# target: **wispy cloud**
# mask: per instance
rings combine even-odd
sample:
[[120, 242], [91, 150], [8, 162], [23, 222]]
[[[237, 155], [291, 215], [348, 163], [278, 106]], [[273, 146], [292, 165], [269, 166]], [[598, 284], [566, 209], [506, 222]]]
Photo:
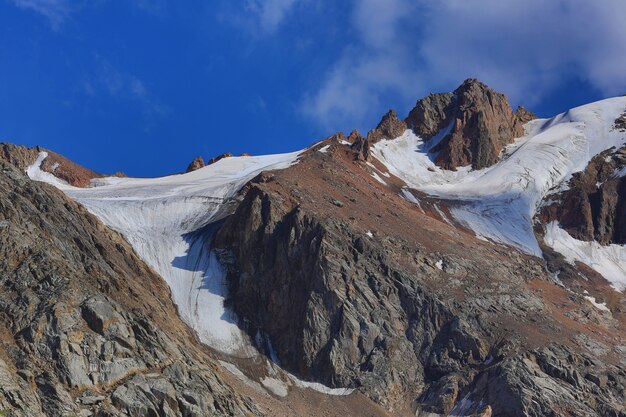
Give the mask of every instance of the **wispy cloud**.
[[477, 77], [508, 94], [513, 102], [536, 103], [568, 77], [581, 79], [608, 95], [623, 93], [626, 88], [626, 2], [619, 0], [588, 1], [584, 0], [529, 0], [522, 2], [495, 0], [442, 0], [435, 2], [424, 0], [362, 0], [353, 2], [350, 24], [357, 34], [357, 40], [344, 48], [334, 66], [329, 69], [318, 86], [305, 95], [301, 103], [301, 112], [325, 126], [359, 125], [372, 117], [372, 111], [380, 112], [379, 102], [391, 93], [401, 101], [414, 99], [429, 92], [426, 88], [445, 90], [453, 87], [467, 77]]
[[298, 0], [247, 0], [246, 9], [255, 16], [259, 27], [260, 31], [264, 33], [272, 33], [278, 28], [296, 4]]
[[274, 34], [281, 27], [297, 5], [308, 0], [245, 0], [242, 8], [241, 3], [237, 4], [230, 4], [227, 10], [223, 10], [219, 15], [222, 20], [238, 28], [255, 36], [263, 37]]
[[416, 72], [411, 63], [411, 56], [414, 52], [412, 41], [402, 38], [403, 32], [414, 32], [414, 14], [417, 8], [412, 0], [362, 0], [354, 3], [351, 24], [358, 35], [357, 43], [346, 46], [340, 53], [340, 58], [326, 75], [320, 87], [304, 97], [301, 107], [301, 112], [329, 129], [347, 126], [359, 126], [373, 110], [380, 113], [381, 99], [385, 94], [403, 95], [407, 97], [414, 94], [416, 78]]
[[129, 100], [139, 104], [145, 116], [150, 118], [167, 113], [167, 109], [148, 89], [145, 84], [138, 76], [121, 70], [117, 68], [108, 61], [100, 56], [95, 56], [95, 68], [91, 74], [83, 78], [82, 83], [82, 88], [83, 92], [90, 96], [96, 96], [104, 94], [115, 99], [122, 100]]
[[33, 11], [42, 15], [47, 18], [54, 29], [58, 29], [61, 24], [69, 17], [73, 10], [69, 0], [11, 0], [14, 5], [20, 8]]

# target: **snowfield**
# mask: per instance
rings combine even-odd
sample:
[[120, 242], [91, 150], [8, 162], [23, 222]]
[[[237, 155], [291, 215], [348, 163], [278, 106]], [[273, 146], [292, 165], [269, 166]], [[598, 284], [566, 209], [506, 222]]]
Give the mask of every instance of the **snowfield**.
[[622, 291], [626, 288], [626, 248], [622, 245], [613, 244], [605, 246], [601, 245], [597, 242], [593, 241], [588, 242], [575, 239], [559, 226], [557, 222], [552, 222], [548, 225], [544, 240], [547, 245], [564, 256], [567, 262], [573, 265], [576, 262], [580, 262], [590, 267], [607, 279], [615, 290]]
[[165, 279], [171, 289], [173, 301], [177, 304], [181, 318], [195, 330], [202, 342], [224, 353], [243, 356], [250, 355], [249, 344], [236, 324], [237, 320], [234, 313], [223, 307], [226, 294], [225, 275], [211, 246], [216, 223], [225, 216], [225, 205], [245, 184], [262, 171], [286, 168], [295, 163], [301, 152], [255, 157], [229, 157], [194, 172], [152, 179], [120, 178], [112, 177], [94, 180], [91, 188], [75, 188], [41, 170], [40, 165], [48, 155], [43, 151], [35, 163], [27, 169], [28, 175], [33, 179], [50, 183], [61, 189], [88, 209], [107, 225], [125, 236], [142, 259]]
[[[564, 187], [574, 173], [583, 170], [594, 156], [611, 147], [619, 148], [626, 143], [626, 134], [612, 129], [615, 119], [626, 110], [626, 97], [619, 97], [601, 101], [573, 109], [550, 119], [538, 119], [526, 124], [526, 135], [506, 148], [500, 161], [491, 167], [480, 170], [463, 167], [456, 171], [443, 170], [435, 165], [433, 155], [427, 151], [433, 144], [426, 144], [409, 129], [398, 139], [381, 141], [373, 146], [372, 153], [389, 171], [404, 181], [411, 187], [437, 197], [451, 200], [450, 211], [456, 221], [474, 231], [478, 237], [514, 246], [527, 253], [537, 256], [543, 256], [532, 230], [532, 219], [543, 199], [548, 194]], [[603, 254], [596, 248], [591, 256], [563, 236], [552, 235], [555, 246], [567, 252], [570, 259], [586, 263], [603, 275], [618, 288], [622, 288], [626, 278], [626, 269], [622, 263], [626, 256], [623, 246], [615, 245], [610, 254]], [[608, 259], [613, 266], [605, 266]]]

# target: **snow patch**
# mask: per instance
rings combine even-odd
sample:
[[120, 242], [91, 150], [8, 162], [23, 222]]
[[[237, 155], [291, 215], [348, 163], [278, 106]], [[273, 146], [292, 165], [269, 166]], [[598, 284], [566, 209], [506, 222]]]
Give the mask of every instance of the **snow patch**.
[[288, 387], [286, 383], [278, 379], [273, 378], [269, 377], [264, 377], [266, 378], [261, 379], [261, 384], [271, 392], [275, 395], [281, 397], [286, 397], [288, 394]]
[[378, 174], [374, 172], [370, 175], [380, 183], [386, 186], [387, 186], [387, 184], [381, 177], [377, 175]]
[[223, 304], [226, 294], [225, 274], [212, 247], [212, 243], [217, 221], [224, 217], [224, 204], [238, 192], [242, 186], [262, 171], [286, 168], [295, 163], [301, 151], [288, 154], [251, 157], [230, 157], [189, 173], [158, 178], [147, 179], [110, 177], [101, 179], [90, 188], [78, 188], [67, 185], [50, 174], [41, 171], [40, 166], [47, 155], [44, 151], [26, 172], [32, 179], [51, 183], [82, 204], [107, 225], [125, 236], [142, 259], [165, 279], [171, 289], [173, 300], [178, 307], [181, 318], [195, 330], [202, 342], [222, 352], [233, 355], [248, 356], [254, 351], [237, 325], [238, 317]]
[[405, 187], [404, 186], [401, 190], [402, 196], [404, 198], [410, 202], [416, 204], [421, 207], [419, 201], [410, 191], [410, 190]]
[[355, 390], [351, 388], [330, 388], [324, 385], [319, 383], [303, 381], [291, 374], [288, 374], [290, 378], [298, 388], [307, 388], [324, 394], [336, 396], [346, 396], [351, 394]]
[[[66, 182], [56, 177], [52, 174], [41, 169], [41, 165], [48, 156], [48, 152], [40, 152], [35, 162], [31, 165], [27, 167], [25, 171], [30, 178], [37, 181], [44, 182], [51, 184], [58, 188], [63, 189], [67, 189], [74, 188]], [[55, 168], [59, 166], [57, 165]]]
[[606, 303], [597, 303], [595, 297], [589, 296], [584, 296], [584, 298], [588, 300], [593, 306], [602, 311], [610, 312], [610, 310], [607, 306]]
[[317, 150], [319, 151], [317, 152], [323, 153], [327, 153], [327, 152], [330, 147], [330, 145], [326, 145], [321, 148]]
[[439, 270], [443, 270], [443, 260], [440, 260], [436, 262], [435, 265]]
[[623, 291], [626, 287], [626, 247], [622, 245], [610, 244], [612, 245], [603, 246], [594, 241], [588, 242], [578, 240], [574, 238], [559, 226], [558, 222], [554, 221], [547, 225], [546, 232], [544, 239], [545, 243], [553, 249], [563, 255], [568, 263], [574, 265], [576, 261], [585, 264], [603, 276], [611, 285], [616, 291]]
[[434, 208], [436, 212], [437, 212], [444, 222], [452, 226], [453, 226], [453, 224], [445, 214], [439, 207], [438, 204], [434, 204]]

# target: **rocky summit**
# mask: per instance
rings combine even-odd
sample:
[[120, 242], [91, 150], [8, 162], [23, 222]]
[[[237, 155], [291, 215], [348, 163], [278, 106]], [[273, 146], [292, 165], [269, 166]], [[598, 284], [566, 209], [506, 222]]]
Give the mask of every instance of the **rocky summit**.
[[302, 150], [286, 154], [258, 156], [223, 154], [208, 161], [196, 157], [183, 174], [141, 179], [99, 174], [44, 148], [0, 144], [0, 416], [101, 417], [314, 416], [527, 417], [556, 416], [626, 417], [626, 128], [626, 96], [585, 105], [544, 120], [522, 107], [512, 110], [506, 97], [475, 79], [468, 79], [453, 92], [432, 94], [417, 101], [404, 119], [391, 109], [368, 134], [338, 132]]

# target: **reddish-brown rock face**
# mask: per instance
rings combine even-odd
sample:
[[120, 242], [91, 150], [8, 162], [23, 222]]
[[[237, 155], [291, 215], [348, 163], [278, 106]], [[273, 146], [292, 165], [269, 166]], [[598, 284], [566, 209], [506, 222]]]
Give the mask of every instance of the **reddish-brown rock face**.
[[352, 143], [351, 148], [357, 152], [357, 160], [367, 161], [371, 158], [370, 151], [370, 141], [362, 136], [361, 136], [359, 132], [355, 130], [350, 134], [349, 139]]
[[519, 121], [523, 124], [527, 123], [528, 122], [537, 118], [537, 116], [532, 112], [528, 110], [524, 107], [522, 106], [518, 106], [515, 112], [515, 115]]
[[407, 118], [406, 123], [418, 135], [427, 140], [431, 139], [444, 129], [450, 128], [450, 132], [437, 143], [432, 145], [431, 151], [436, 153], [435, 161], [438, 166], [448, 169], [471, 165], [475, 170], [490, 166], [496, 162], [502, 149], [517, 137], [523, 135], [523, 123], [535, 117], [531, 113], [523, 109], [514, 114], [505, 95], [499, 93], [477, 80], [468, 79], [452, 93], [432, 94], [418, 102]]
[[203, 160], [202, 156], [197, 156], [188, 166], [186, 170], [187, 173], [190, 172], [197, 170], [205, 166], [204, 160]]
[[396, 112], [393, 110], [389, 110], [383, 117], [375, 129], [374, 129], [368, 133], [368, 140], [373, 143], [382, 139], [394, 139], [402, 135], [407, 128], [406, 123], [398, 118]]
[[71, 185], [78, 187], [85, 187], [89, 185], [92, 179], [102, 177], [103, 175], [82, 166], [74, 162], [55, 152], [38, 147], [27, 148], [27, 147], [4, 143], [0, 145], [0, 159], [3, 159], [23, 170], [35, 162], [39, 153], [44, 151], [49, 154], [43, 161], [40, 168], [44, 171], [52, 174]]
[[233, 157], [233, 154], [229, 152], [227, 152], [210, 159], [207, 163], [207, 165], [210, 165], [222, 159], [230, 157]]
[[542, 222], [547, 223], [556, 220], [574, 238], [585, 241], [595, 240], [604, 245], [613, 243], [626, 244], [626, 181], [624, 177], [616, 176], [614, 172], [626, 167], [626, 146], [613, 153], [614, 149], [610, 149], [594, 157], [585, 170], [574, 174], [568, 185], [568, 189], [560, 193], [548, 196], [545, 200], [553, 202], [543, 208], [538, 217]]

